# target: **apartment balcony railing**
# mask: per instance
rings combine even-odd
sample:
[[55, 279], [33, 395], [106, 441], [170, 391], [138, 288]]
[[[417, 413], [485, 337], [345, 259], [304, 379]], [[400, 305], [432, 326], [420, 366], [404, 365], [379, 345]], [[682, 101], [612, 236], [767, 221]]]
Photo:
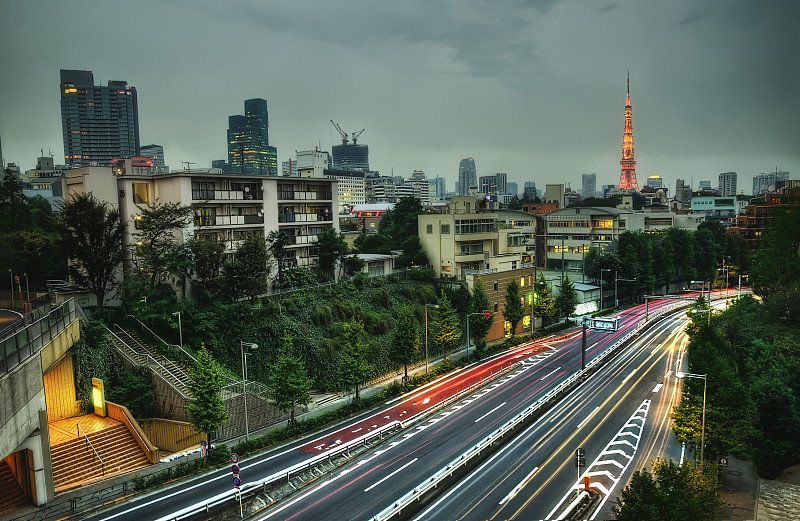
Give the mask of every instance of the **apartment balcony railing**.
[[260, 215], [253, 214], [249, 215], [226, 215], [206, 216], [194, 217], [194, 226], [232, 226], [237, 225], [260, 224], [264, 224], [264, 217]]
[[467, 269], [463, 270], [463, 275], [471, 275], [476, 276], [487, 275], [497, 273], [497, 268], [490, 268], [488, 269]]
[[282, 191], [278, 193], [278, 200], [331, 200], [331, 192], [307, 191]]
[[263, 200], [262, 196], [254, 191], [232, 190], [215, 190], [193, 189], [192, 192], [192, 200]]
[[323, 216], [313, 213], [285, 213], [283, 214], [279, 214], [278, 219], [279, 223], [312, 222], [319, 222], [324, 220]]
[[489, 258], [489, 251], [476, 251], [474, 252], [462, 252], [456, 253], [456, 262], [462, 263], [465, 262], [471, 262], [484, 260]]

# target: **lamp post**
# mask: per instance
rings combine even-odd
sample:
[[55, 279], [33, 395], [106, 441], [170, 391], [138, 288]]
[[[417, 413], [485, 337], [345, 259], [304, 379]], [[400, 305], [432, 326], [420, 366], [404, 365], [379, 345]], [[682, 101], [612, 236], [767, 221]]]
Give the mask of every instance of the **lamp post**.
[[695, 374], [680, 372], [676, 372], [676, 377], [680, 379], [687, 378], [695, 378], [704, 380], [703, 402], [701, 434], [701, 449], [700, 466], [702, 471], [703, 466], [704, 450], [704, 442], [705, 420], [706, 402], [707, 380], [707, 374]]
[[179, 328], [179, 337], [180, 347], [183, 348], [182, 332], [181, 311], [177, 311], [172, 313], [173, 316], [178, 316]]
[[425, 361], [426, 375], [428, 372], [428, 308], [438, 309], [440, 305], [436, 304], [425, 304]]
[[710, 318], [712, 313], [712, 309], [710, 308], [705, 310], [697, 309], [693, 309], [689, 312], [694, 313], [707, 313], [708, 315], [708, 325], [710, 328]]
[[618, 278], [618, 272], [619, 271], [615, 270], [615, 308], [618, 308], [618, 281], [633, 282], [637, 280], [636, 278], [632, 279], [630, 279]]
[[244, 407], [244, 411], [246, 431], [246, 441], [249, 441], [249, 417], [247, 407], [247, 396], [246, 387], [247, 377], [246, 354], [243, 347], [247, 346], [252, 350], [258, 349], [258, 345], [255, 343], [240, 341], [240, 347], [242, 362], [242, 377], [243, 385]]
[[604, 282], [603, 273], [605, 271], [609, 272], [612, 270], [608, 269], [602, 269], [601, 267], [600, 271], [601, 291], [600, 308], [601, 312], [604, 309], [603, 304]]

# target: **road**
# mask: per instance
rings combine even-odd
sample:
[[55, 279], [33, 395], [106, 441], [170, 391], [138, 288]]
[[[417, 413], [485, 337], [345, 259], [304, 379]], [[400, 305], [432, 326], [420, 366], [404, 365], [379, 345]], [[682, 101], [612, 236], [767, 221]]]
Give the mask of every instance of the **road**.
[[[407, 425], [410, 419], [423, 416], [439, 407], [442, 401], [462, 396], [482, 382], [493, 381], [465, 398], [438, 412], [418, 426], [411, 428], [367, 458], [311, 488], [311, 493], [337, 483], [335, 499], [329, 493], [320, 501], [313, 493], [309, 504], [293, 499], [265, 513], [279, 519], [348, 519], [369, 518], [379, 506], [391, 501], [398, 491], [413, 485], [415, 480], [434, 471], [473, 441], [480, 438], [550, 389], [566, 375], [576, 372], [580, 365], [580, 333], [572, 333], [554, 341], [523, 346], [461, 371], [457, 374], [378, 410], [357, 417], [337, 427], [333, 427], [240, 463], [244, 480], [257, 480], [331, 450], [360, 436], [399, 422]], [[202, 503], [207, 498], [231, 490], [229, 469], [225, 469], [197, 478], [185, 480], [175, 486], [112, 508], [89, 518], [131, 520], [158, 519], [185, 508]], [[591, 360], [625, 331], [613, 334], [589, 332], [587, 360]], [[630, 327], [643, 318], [644, 311], [642, 305], [620, 315], [621, 330]], [[381, 498], [366, 508], [354, 508], [365, 494]], [[339, 489], [349, 483], [353, 501], [348, 501]], [[651, 313], [668, 302], [660, 302], [649, 306]], [[515, 364], [515, 368], [498, 379], [498, 373]], [[310, 497], [306, 491], [299, 498]], [[398, 466], [408, 465], [398, 472]]]

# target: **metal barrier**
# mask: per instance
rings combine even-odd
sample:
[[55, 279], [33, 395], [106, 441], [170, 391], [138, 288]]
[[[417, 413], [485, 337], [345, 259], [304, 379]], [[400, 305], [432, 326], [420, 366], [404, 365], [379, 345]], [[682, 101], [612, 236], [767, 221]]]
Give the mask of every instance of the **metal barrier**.
[[80, 425], [81, 424], [76, 424], [78, 437], [80, 440], [81, 432], [86, 441], [86, 447], [89, 448], [90, 446], [94, 456], [100, 461], [101, 465], [102, 475], [104, 475], [104, 463], [98, 452], [97, 452], [92, 443], [89, 439], [87, 435]]

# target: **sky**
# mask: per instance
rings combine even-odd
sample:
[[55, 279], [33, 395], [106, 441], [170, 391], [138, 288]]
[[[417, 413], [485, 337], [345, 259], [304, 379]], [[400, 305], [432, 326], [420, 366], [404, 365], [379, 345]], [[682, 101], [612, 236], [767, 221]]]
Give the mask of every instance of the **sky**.
[[618, 183], [627, 74], [630, 78], [637, 179], [641, 187], [649, 175], [661, 175], [672, 193], [676, 179], [716, 181], [719, 172], [738, 171], [739, 190], [749, 194], [751, 175], [777, 169], [800, 175], [800, 52], [796, 29], [800, 7], [796, 0], [530, 0], [276, 1], [210, 0], [64, 1], [2, 0], [0, 12], [0, 136], [4, 160], [32, 169], [42, 149], [63, 163], [59, 86], [59, 69], [93, 70], [96, 85], [123, 79], [138, 90], [141, 144], [164, 145], [167, 164], [175, 171], [187, 160], [199, 168], [226, 157], [227, 116], [242, 113], [244, 99], [261, 97], [269, 102], [270, 144], [277, 147], [279, 162], [294, 158], [294, 150], [329, 149], [341, 140], [329, 120], [335, 120], [347, 133], [365, 129], [358, 142], [370, 146], [370, 167], [384, 175], [410, 176], [415, 168], [446, 179], [448, 191], [454, 189], [460, 157], [474, 157], [479, 176], [505, 171], [512, 182], [536, 181], [537, 187], [564, 182], [579, 191], [582, 173], [597, 173], [597, 185]]

